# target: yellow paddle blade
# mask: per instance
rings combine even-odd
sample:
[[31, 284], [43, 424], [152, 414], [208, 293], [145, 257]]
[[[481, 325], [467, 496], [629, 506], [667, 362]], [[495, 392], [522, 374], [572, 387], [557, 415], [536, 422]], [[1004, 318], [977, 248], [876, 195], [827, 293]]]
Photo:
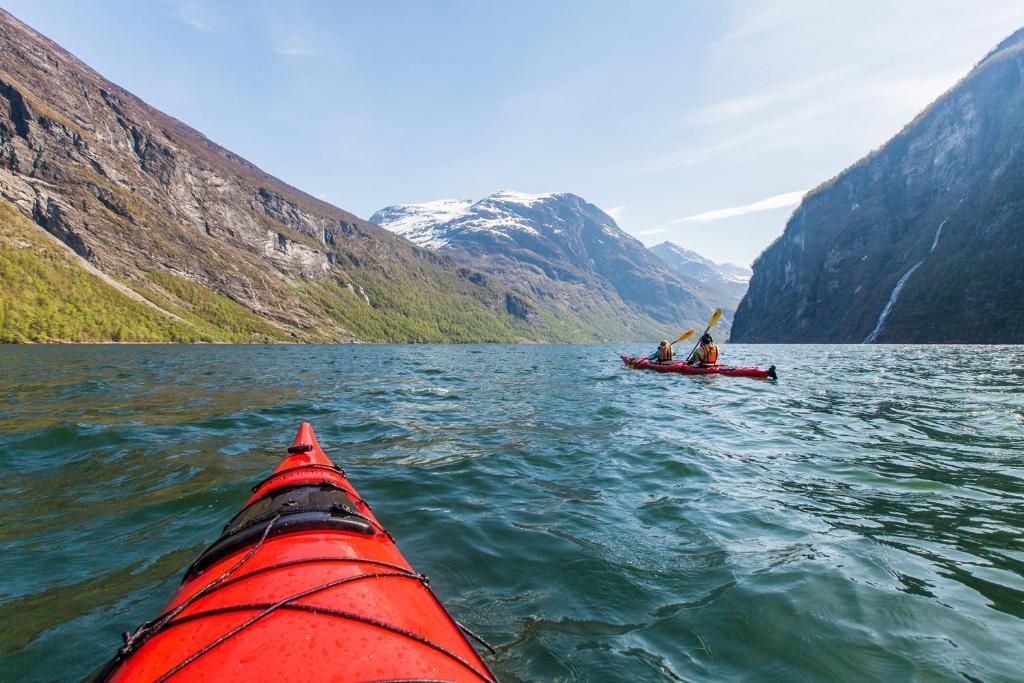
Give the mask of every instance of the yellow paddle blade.
[[695, 330], [691, 328], [691, 329], [684, 333], [676, 340], [671, 344], [673, 345], [689, 338], [695, 334]]
[[712, 328], [718, 321], [721, 317], [723, 312], [721, 308], [716, 308], [709, 322], [708, 329]]

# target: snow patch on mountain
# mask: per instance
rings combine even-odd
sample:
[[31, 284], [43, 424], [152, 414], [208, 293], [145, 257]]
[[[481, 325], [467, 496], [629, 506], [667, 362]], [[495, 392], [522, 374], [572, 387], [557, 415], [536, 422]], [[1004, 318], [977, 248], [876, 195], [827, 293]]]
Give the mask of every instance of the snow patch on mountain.
[[502, 190], [495, 193], [486, 198], [494, 201], [520, 204], [530, 207], [540, 202], [557, 197], [559, 195], [550, 193], [544, 194], [529, 194], [506, 190]]
[[651, 251], [668, 264], [675, 271], [692, 277], [702, 282], [726, 282], [741, 285], [748, 285], [752, 273], [750, 269], [730, 263], [716, 263], [697, 253], [670, 242], [666, 241], [651, 248]]
[[474, 204], [473, 200], [451, 199], [443, 199], [416, 204], [404, 204], [388, 207], [374, 214], [371, 220], [423, 247], [440, 249], [449, 241], [435, 232], [434, 227], [459, 217]]
[[715, 265], [722, 277], [728, 281], [739, 284], [748, 285], [752, 275], [752, 269], [731, 263], [720, 263]]
[[[384, 208], [375, 213], [370, 220], [409, 239], [420, 246], [442, 250], [460, 236], [469, 233], [485, 233], [495, 238], [513, 240], [524, 235], [536, 237], [553, 237], [564, 234], [566, 206], [574, 206], [576, 211], [581, 211], [585, 201], [568, 193], [527, 194], [503, 189], [475, 202], [471, 200], [439, 200], [417, 204], [404, 204]], [[617, 226], [612, 218], [597, 210], [600, 215], [599, 228], [604, 235], [619, 241], [632, 239]]]

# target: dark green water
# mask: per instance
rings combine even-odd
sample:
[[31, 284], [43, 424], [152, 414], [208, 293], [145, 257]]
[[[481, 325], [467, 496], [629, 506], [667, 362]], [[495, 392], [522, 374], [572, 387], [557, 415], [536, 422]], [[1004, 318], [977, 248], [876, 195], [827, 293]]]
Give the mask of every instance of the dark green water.
[[634, 346], [220, 347], [105, 347], [0, 347], [0, 680], [76, 681], [96, 669], [118, 646], [121, 633], [156, 613], [173, 591], [183, 571], [247, 497], [250, 485], [276, 465], [301, 419], [312, 421], [324, 446], [371, 502], [413, 565], [425, 574], [455, 616], [498, 646], [491, 663], [503, 680], [1024, 680], [1024, 347], [725, 347], [726, 361], [779, 365], [779, 383], [725, 377], [693, 378], [625, 370], [615, 354], [643, 350]]

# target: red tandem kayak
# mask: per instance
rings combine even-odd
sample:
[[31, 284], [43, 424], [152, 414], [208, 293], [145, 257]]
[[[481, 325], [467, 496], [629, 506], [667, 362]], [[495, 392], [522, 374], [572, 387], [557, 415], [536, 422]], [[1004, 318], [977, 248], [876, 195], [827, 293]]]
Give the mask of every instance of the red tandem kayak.
[[125, 636], [125, 644], [96, 678], [101, 681], [393, 681], [397, 680], [494, 681], [494, 677], [465, 636], [477, 637], [454, 621], [429, 588], [427, 579], [413, 570], [366, 503], [319, 446], [309, 423], [303, 423], [289, 453], [271, 475], [258, 484], [244, 508], [226, 525], [222, 536], [190, 566], [177, 592], [160, 615]]
[[774, 364], [767, 369], [752, 367], [736, 367], [724, 365], [714, 365], [699, 367], [694, 367], [683, 361], [676, 361], [664, 363], [653, 362], [646, 358], [639, 357], [619, 356], [629, 368], [648, 369], [660, 372], [666, 372], [693, 375], [721, 374], [731, 376], [748, 377], [760, 379], [777, 379]]

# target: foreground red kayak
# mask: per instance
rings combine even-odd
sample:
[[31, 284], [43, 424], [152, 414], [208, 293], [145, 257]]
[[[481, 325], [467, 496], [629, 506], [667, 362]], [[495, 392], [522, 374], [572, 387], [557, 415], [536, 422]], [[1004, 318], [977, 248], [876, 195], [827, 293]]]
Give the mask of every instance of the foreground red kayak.
[[217, 540], [189, 568], [177, 593], [159, 616], [125, 636], [125, 645], [97, 677], [100, 681], [411, 681], [495, 681], [494, 677], [467, 639], [463, 628], [451, 618], [428, 587], [426, 578], [413, 570], [366, 503], [319, 446], [309, 423], [303, 423], [289, 453], [271, 475], [254, 487], [254, 493]]
[[668, 362], [664, 363], [653, 362], [646, 358], [641, 357], [619, 356], [629, 368], [648, 369], [660, 372], [666, 372], [693, 375], [699, 375], [718, 374], [730, 376], [748, 377], [760, 379], [777, 379], [776, 371], [774, 364], [767, 369], [752, 367], [737, 367], [722, 365], [714, 365], [699, 367], [694, 367], [683, 361]]

